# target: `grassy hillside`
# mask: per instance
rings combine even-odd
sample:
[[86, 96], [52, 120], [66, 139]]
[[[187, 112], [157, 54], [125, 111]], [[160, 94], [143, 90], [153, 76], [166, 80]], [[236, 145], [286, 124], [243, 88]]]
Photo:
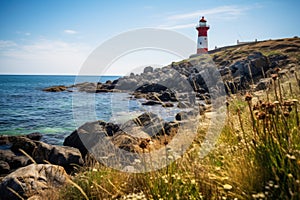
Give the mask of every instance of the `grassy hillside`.
[[[299, 51], [300, 39], [296, 38], [273, 40], [226, 48], [209, 52], [218, 67], [230, 66], [240, 60], [246, 59], [251, 52], [260, 52], [269, 59], [272, 59], [272, 55], [283, 55], [284, 57], [276, 62], [272, 74], [264, 74], [265, 78], [269, 77], [273, 83], [265, 90], [255, 91], [251, 88], [246, 92], [227, 95], [227, 103], [226, 120], [215, 149], [209, 152], [205, 158], [199, 158], [199, 148], [201, 148], [201, 141], [209, 126], [214, 126], [210, 122], [210, 118], [213, 112], [208, 112], [201, 116], [198, 136], [185, 154], [170, 165], [160, 170], [141, 174], [133, 174], [116, 171], [95, 163], [91, 163], [78, 171], [73, 178], [74, 183], [54, 192], [51, 198], [56, 199], [300, 199], [300, 120], [299, 107], [300, 93], [299, 70], [300, 56]], [[196, 57], [173, 64], [178, 66], [189, 62], [198, 62]], [[175, 160], [170, 149], [168, 158]], [[283, 76], [282, 70], [286, 70]], [[226, 76], [232, 76], [231, 72]]]

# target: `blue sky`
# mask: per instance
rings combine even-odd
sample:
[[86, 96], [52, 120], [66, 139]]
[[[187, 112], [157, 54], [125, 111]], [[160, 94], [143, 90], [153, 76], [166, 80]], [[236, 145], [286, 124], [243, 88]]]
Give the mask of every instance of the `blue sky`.
[[[82, 64], [90, 53], [103, 42], [116, 35], [133, 29], [149, 27], [174, 30], [196, 41], [198, 36], [195, 28], [200, 16], [204, 15], [207, 19], [210, 26], [209, 35], [209, 48], [218, 47], [235, 44], [237, 39], [241, 41], [260, 40], [299, 36], [300, 31], [299, 14], [300, 1], [278, 1], [272, 0], [250, 1], [203, 0], [171, 1], [166, 0], [140, 1], [131, 0], [125, 1], [110, 1], [56, 0], [46, 1], [34, 0], [0, 0], [0, 74], [77, 74]], [[151, 59], [138, 62], [134, 62], [134, 55], [126, 59], [126, 65], [151, 64]], [[164, 55], [164, 59], [156, 59], [161, 63], [152, 63], [162, 65], [170, 63], [174, 57]], [[125, 61], [120, 63], [109, 73], [120, 74], [117, 67], [124, 68]]]

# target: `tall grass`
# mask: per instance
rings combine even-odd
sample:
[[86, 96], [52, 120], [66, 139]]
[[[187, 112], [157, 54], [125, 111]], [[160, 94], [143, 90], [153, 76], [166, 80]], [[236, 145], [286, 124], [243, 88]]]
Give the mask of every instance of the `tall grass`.
[[[207, 126], [200, 126], [198, 137], [188, 151], [180, 158], [175, 161], [171, 151], [167, 149], [168, 159], [174, 159], [173, 163], [167, 167], [153, 172], [133, 174], [116, 171], [100, 165], [88, 166], [82, 169], [78, 174], [74, 176], [73, 181], [80, 187], [82, 191], [70, 184], [60, 191], [60, 199], [83, 199], [82, 190], [91, 199], [300, 199], [300, 148], [299, 103], [300, 91], [298, 85], [298, 78], [294, 74], [288, 74], [288, 78], [281, 78], [277, 75], [273, 78], [274, 85], [268, 90], [268, 95], [264, 92], [249, 93], [245, 96], [237, 95], [230, 97], [227, 104], [228, 108], [226, 123], [219, 138], [215, 149], [204, 158], [200, 160], [199, 151], [201, 140], [207, 131]], [[203, 117], [204, 121], [210, 119]]]

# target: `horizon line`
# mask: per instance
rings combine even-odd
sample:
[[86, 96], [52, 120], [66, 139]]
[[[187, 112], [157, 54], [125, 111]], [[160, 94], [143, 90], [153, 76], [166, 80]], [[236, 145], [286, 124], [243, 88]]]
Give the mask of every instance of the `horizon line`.
[[112, 74], [96, 75], [86, 74], [82, 75], [74, 74], [46, 74], [40, 73], [42, 74], [36, 73], [31, 74], [27, 73], [0, 73], [0, 76], [6, 76], [4, 75], [10, 76], [11, 74], [11, 76], [15, 75], [26, 76], [35, 76], [33, 75], [40, 76], [126, 76], [124, 75]]

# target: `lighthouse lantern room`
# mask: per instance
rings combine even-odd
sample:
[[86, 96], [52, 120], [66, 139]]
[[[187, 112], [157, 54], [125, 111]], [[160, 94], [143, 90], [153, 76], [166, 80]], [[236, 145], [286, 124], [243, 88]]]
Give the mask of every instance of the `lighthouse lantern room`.
[[208, 45], [207, 32], [210, 27], [205, 23], [208, 21], [206, 21], [203, 16], [199, 21], [199, 24], [196, 28], [198, 32], [198, 36], [197, 49], [197, 54], [207, 53], [208, 49]]

